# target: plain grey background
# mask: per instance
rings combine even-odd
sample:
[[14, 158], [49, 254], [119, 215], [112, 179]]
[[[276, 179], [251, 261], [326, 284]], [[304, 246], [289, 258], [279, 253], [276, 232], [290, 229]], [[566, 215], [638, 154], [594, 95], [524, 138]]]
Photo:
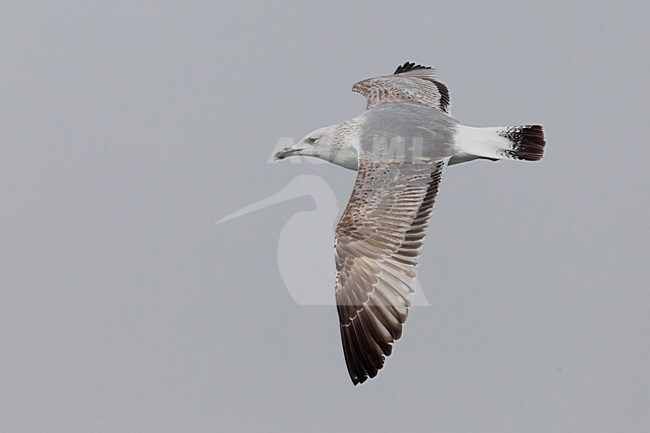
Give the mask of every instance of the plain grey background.
[[[117, 2], [3, 2], [0, 6], [0, 203], [0, 432], [391, 432], [647, 432], [650, 427], [649, 181], [648, 60], [648, 2], [373, 2], [367, 5], [337, 4], [127, 1]], [[349, 90], [357, 79], [389, 73], [406, 60], [432, 65], [451, 90], [453, 116], [468, 125], [485, 126], [536, 122], [545, 125], [548, 150], [542, 163], [476, 162], [450, 168], [445, 177], [418, 275], [432, 306], [413, 308], [403, 336], [378, 378], [353, 388], [345, 370], [335, 308], [301, 306], [291, 301], [278, 272], [276, 254], [279, 232], [291, 214], [314, 207], [308, 198], [296, 199], [215, 227], [214, 220], [279, 190], [297, 175], [311, 173], [326, 179], [343, 207], [354, 183], [354, 173], [331, 165], [266, 163], [279, 137], [300, 137], [310, 130], [351, 117], [364, 109], [363, 99]]]

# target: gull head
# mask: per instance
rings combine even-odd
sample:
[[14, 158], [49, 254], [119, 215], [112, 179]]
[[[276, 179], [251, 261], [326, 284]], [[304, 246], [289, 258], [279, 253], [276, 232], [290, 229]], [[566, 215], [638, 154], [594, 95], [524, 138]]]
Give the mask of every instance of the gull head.
[[276, 153], [274, 157], [275, 160], [280, 160], [292, 156], [310, 156], [328, 160], [327, 156], [330, 154], [333, 149], [332, 142], [334, 126], [327, 126], [313, 131], [308, 134], [299, 141], [293, 145], [285, 148]]
[[307, 156], [319, 158], [353, 170], [357, 170], [358, 160], [357, 154], [358, 144], [357, 134], [354, 127], [348, 122], [320, 128], [311, 132], [296, 143], [281, 150], [274, 155], [274, 160], [280, 160], [292, 156]]

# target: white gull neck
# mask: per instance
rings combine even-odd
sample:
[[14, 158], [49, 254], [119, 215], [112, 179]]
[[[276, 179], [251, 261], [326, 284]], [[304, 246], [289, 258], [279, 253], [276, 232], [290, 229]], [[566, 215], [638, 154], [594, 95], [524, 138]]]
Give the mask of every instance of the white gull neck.
[[330, 156], [327, 160], [335, 164], [351, 170], [358, 170], [358, 157], [360, 145], [361, 126], [364, 119], [356, 117], [336, 125], [335, 124], [331, 144], [331, 152]]

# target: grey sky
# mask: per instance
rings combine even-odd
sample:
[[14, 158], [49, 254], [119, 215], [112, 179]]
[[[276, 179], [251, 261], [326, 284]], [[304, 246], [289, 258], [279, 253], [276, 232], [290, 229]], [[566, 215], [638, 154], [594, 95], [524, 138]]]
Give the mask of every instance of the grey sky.
[[[417, 4], [376, 1], [371, 6], [250, 3], [142, 1], [82, 5], [78, 2], [3, 2], [0, 8], [1, 103], [0, 108], [0, 432], [322, 432], [382, 431], [488, 432], [647, 432], [650, 424], [649, 200], [648, 55], [648, 2], [421, 2]], [[266, 163], [279, 137], [302, 137], [307, 131], [351, 117], [364, 109], [364, 98], [349, 91], [355, 80], [390, 72], [406, 59], [433, 66], [450, 90], [452, 115], [466, 125], [483, 126], [539, 123], [545, 126], [548, 153], [540, 163], [475, 162], [449, 168], [444, 179], [418, 274], [431, 307], [414, 307], [402, 338], [378, 378], [353, 388], [345, 370], [335, 308], [297, 305], [284, 287], [276, 257], [281, 229], [293, 214], [315, 207], [308, 197], [292, 200], [215, 227], [213, 221], [280, 190], [298, 175], [313, 174], [326, 180], [343, 208], [354, 183], [354, 173], [327, 164]], [[320, 260], [323, 255], [304, 244], [302, 254]]]

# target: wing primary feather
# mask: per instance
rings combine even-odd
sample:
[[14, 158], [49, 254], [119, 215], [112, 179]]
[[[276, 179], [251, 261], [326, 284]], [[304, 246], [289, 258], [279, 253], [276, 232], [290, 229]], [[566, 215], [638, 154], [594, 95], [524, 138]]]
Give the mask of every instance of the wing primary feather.
[[402, 65], [398, 66], [394, 73], [394, 74], [398, 74], [403, 73], [414, 70], [423, 69], [432, 69], [431, 67], [427, 66], [420, 65], [416, 65], [415, 63], [407, 61]]
[[344, 356], [349, 375], [354, 385], [356, 385], [366, 380], [361, 378], [359, 373], [359, 369], [357, 366], [357, 361], [354, 355], [354, 352], [350, 344], [349, 334], [348, 327], [341, 327], [341, 334]]

